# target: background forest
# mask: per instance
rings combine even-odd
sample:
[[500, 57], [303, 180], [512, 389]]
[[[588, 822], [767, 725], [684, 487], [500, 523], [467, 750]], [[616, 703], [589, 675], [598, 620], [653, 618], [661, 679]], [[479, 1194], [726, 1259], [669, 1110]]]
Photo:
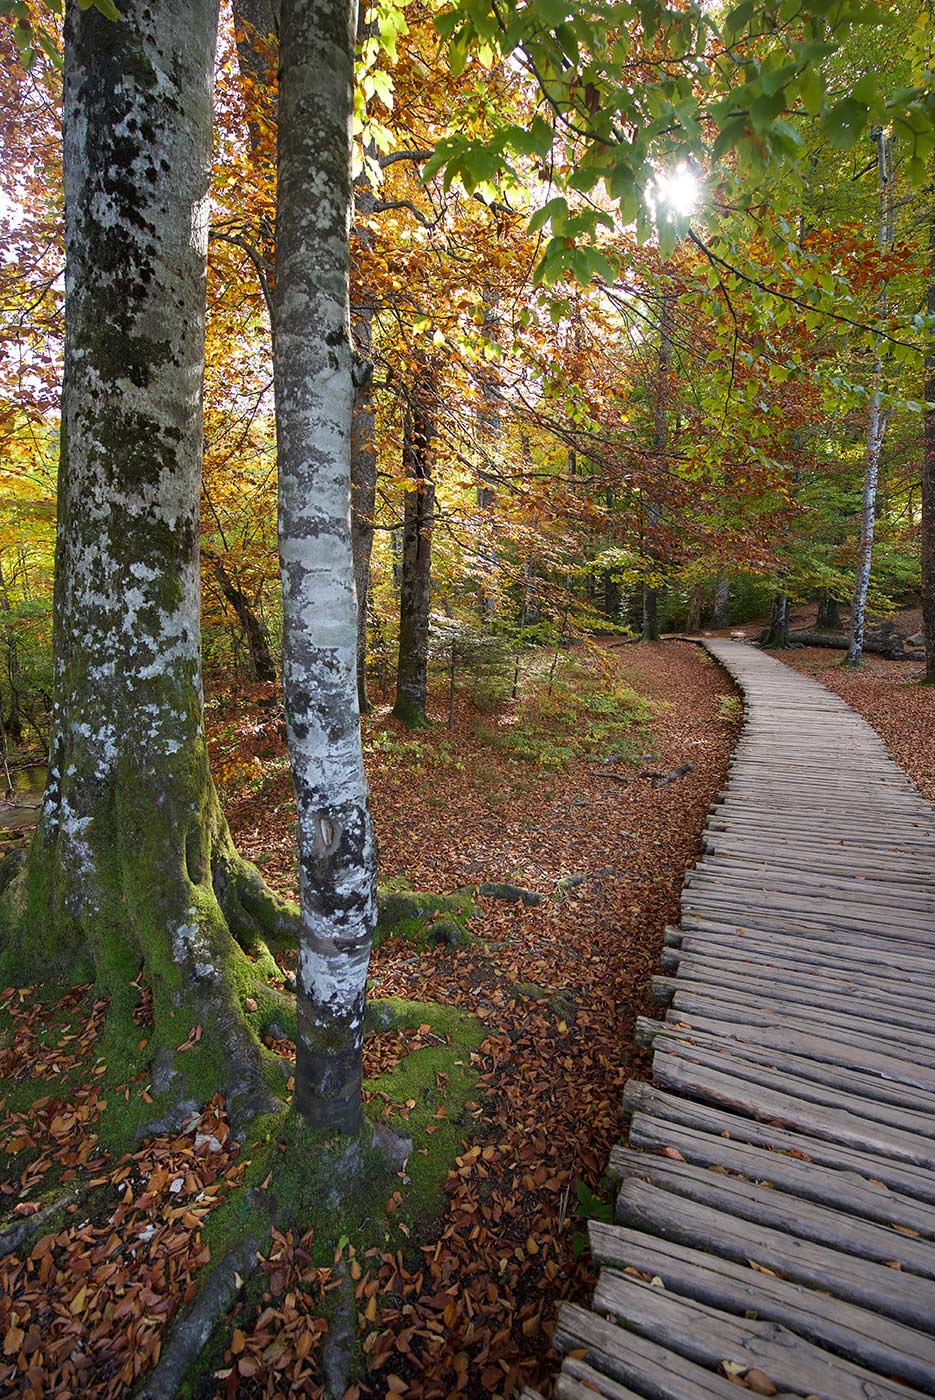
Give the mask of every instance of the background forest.
[[[352, 297], [355, 339], [374, 376], [356, 411], [355, 560], [367, 625], [361, 631], [361, 697], [392, 698], [402, 610], [408, 650], [427, 651], [433, 674], [511, 690], [513, 658], [523, 647], [606, 627], [640, 631], [647, 596], [663, 630], [727, 624], [767, 613], [774, 594], [822, 604], [819, 630], [841, 632], [838, 610], [851, 602], [861, 554], [862, 500], [872, 404], [882, 420], [869, 604], [882, 619], [919, 592], [924, 353], [932, 220], [931, 195], [917, 173], [929, 158], [930, 136], [905, 125], [878, 137], [887, 99], [919, 81], [930, 34], [924, 5], [893, 5], [885, 36], [855, 28], [828, 79], [844, 96], [823, 131], [805, 120], [781, 133], [797, 160], [739, 194], [726, 139], [723, 170], [673, 165], [644, 200], [628, 194], [615, 213], [559, 149], [520, 65], [444, 48], [429, 8], [378, 6], [363, 17], [357, 90], [358, 162]], [[209, 282], [202, 537], [205, 666], [212, 692], [275, 679], [282, 629], [274, 521], [276, 482], [268, 305], [275, 192], [274, 120], [261, 5], [225, 12], [219, 49]], [[3, 479], [0, 565], [3, 717], [7, 735], [47, 744], [51, 687], [51, 602], [63, 300], [59, 124], [61, 75], [40, 18], [27, 71], [18, 60], [12, 14], [3, 41]], [[417, 658], [411, 700], [416, 722], [425, 706]], [[439, 140], [451, 147], [447, 173], [435, 173]], [[519, 150], [504, 171], [507, 136]]]

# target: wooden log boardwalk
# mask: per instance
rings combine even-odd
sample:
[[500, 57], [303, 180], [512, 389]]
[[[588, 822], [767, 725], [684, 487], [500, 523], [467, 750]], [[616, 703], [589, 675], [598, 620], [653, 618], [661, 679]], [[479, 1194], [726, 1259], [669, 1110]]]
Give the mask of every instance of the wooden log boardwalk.
[[737, 1400], [739, 1386], [758, 1394], [860, 1400], [906, 1400], [935, 1393], [935, 812], [897, 766], [874, 731], [836, 695], [747, 643], [719, 639], [705, 643], [744, 692], [746, 717], [725, 790], [711, 809], [701, 861], [684, 882], [680, 927], [667, 930], [663, 975], [654, 980], [654, 997], [668, 1005], [664, 1021], [640, 1019], [638, 1037], [654, 1046], [653, 1083], [628, 1084], [629, 1145], [615, 1149], [610, 1167], [619, 1184], [614, 1225], [591, 1224], [591, 1247], [600, 1271], [591, 1309], [564, 1304], [555, 1338], [565, 1357], [555, 1386], [558, 1400]]

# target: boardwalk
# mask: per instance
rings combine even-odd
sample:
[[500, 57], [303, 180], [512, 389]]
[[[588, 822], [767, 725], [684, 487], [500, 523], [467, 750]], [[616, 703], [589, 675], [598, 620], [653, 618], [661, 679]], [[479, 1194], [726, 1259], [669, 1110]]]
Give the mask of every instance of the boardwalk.
[[702, 861], [685, 882], [680, 928], [670, 930], [655, 996], [668, 1005], [665, 1022], [643, 1020], [638, 1033], [654, 1045], [653, 1082], [628, 1085], [629, 1146], [615, 1149], [611, 1166], [619, 1182], [615, 1225], [593, 1224], [590, 1242], [600, 1273], [591, 1310], [564, 1305], [556, 1340], [566, 1354], [556, 1390], [559, 1399], [737, 1400], [739, 1383], [756, 1393], [885, 1400], [935, 1393], [935, 816], [870, 728], [834, 694], [745, 643], [718, 640], [708, 645], [744, 691], [746, 719], [725, 792], [710, 812]]

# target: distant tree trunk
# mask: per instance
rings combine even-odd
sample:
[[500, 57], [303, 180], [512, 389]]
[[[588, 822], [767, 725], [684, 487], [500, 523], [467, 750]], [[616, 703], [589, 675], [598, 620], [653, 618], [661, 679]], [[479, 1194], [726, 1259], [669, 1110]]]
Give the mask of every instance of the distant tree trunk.
[[[658, 562], [658, 543], [654, 540], [661, 516], [659, 497], [663, 485], [667, 439], [669, 386], [669, 377], [672, 353], [672, 292], [666, 290], [663, 294], [660, 322], [660, 341], [657, 358], [652, 453], [653, 466], [659, 477], [658, 487], [650, 493], [647, 511], [647, 521], [650, 533], [650, 556], [654, 564]], [[659, 640], [658, 612], [658, 588], [644, 581], [642, 593], [642, 640], [654, 642]]]
[[[352, 425], [351, 468], [351, 486], [352, 496], [351, 529], [358, 616], [356, 667], [359, 709], [363, 714], [370, 709], [367, 687], [367, 638], [371, 561], [374, 535], [373, 524], [376, 500], [377, 455], [376, 446], [376, 418], [369, 385], [361, 391], [355, 403]], [[358, 353], [369, 359], [372, 353], [372, 311], [361, 310], [356, 324]]]
[[427, 676], [431, 583], [431, 558], [435, 495], [431, 474], [431, 445], [434, 424], [426, 400], [431, 387], [426, 383], [414, 396], [405, 413], [403, 458], [406, 477], [416, 485], [405, 492], [402, 571], [401, 576], [399, 642], [396, 697], [393, 714], [409, 728], [426, 724]]
[[773, 597], [770, 620], [763, 642], [765, 646], [778, 649], [786, 649], [789, 645], [789, 599], [787, 594], [783, 592], [776, 592]]
[[838, 632], [841, 626], [840, 607], [839, 601], [829, 594], [822, 594], [819, 598], [818, 603], [815, 630], [819, 632]]
[[[17, 741], [22, 738], [23, 731], [20, 708], [21, 699], [19, 684], [19, 654], [15, 632], [11, 629], [6, 639], [7, 661], [7, 674], [10, 686], [10, 702], [5, 721], [0, 712], [0, 720], [5, 726], [5, 736]], [[0, 565], [0, 611], [8, 614], [13, 611], [3, 574], [2, 565]]]
[[[263, 914], [282, 932], [289, 917], [235, 853], [210, 776], [201, 699], [199, 530], [206, 255], [217, 0], [196, 0], [153, 6], [146, 0], [122, 0], [120, 23], [72, 3], [66, 8], [63, 117], [66, 260], [65, 357], [54, 598], [54, 689], [50, 767], [41, 818], [23, 872], [4, 892], [4, 919], [12, 926], [2, 975], [96, 975], [126, 1045], [126, 1072], [152, 1075], [159, 1099], [152, 1115], [221, 1089], [237, 1118], [272, 1103], [261, 1046], [244, 1020], [241, 997], [256, 981], [255, 969], [235, 942]], [[153, 993], [156, 1022], [149, 1049], [137, 1053], [130, 982], [138, 969]], [[175, 1047], [196, 1024], [204, 1031], [197, 1045], [179, 1056]]]
[[610, 621], [616, 622], [619, 617], [620, 607], [620, 587], [611, 570], [606, 570], [603, 574], [603, 585], [604, 599], [603, 610]]
[[250, 656], [253, 679], [259, 682], [275, 681], [277, 672], [265, 626], [254, 610], [243, 590], [232, 581], [223, 563], [217, 558], [213, 564], [214, 573], [224, 598], [233, 610], [241, 626]]
[[[498, 389], [491, 366], [484, 360], [485, 367], [480, 386], [480, 404], [477, 422], [481, 462], [478, 471], [477, 503], [481, 512], [489, 516], [496, 499], [497, 476], [487, 463], [488, 457], [496, 466], [500, 448], [501, 422]], [[484, 309], [482, 333], [488, 340], [496, 342], [500, 325], [497, 291], [486, 281], [483, 287]], [[492, 617], [496, 610], [495, 592], [482, 587], [480, 592], [481, 614], [486, 618]], [[493, 543], [488, 541], [489, 563], [495, 571], [499, 562]]]
[[[922, 477], [921, 510], [922, 601], [926, 657], [925, 680], [935, 685], [935, 408], [929, 407], [924, 410], [924, 435]], [[935, 331], [930, 330], [926, 348], [924, 390], [923, 396], [928, 404], [935, 404]], [[933, 263], [935, 268], [935, 195], [930, 210], [929, 233], [929, 245]], [[935, 320], [935, 272], [932, 272], [927, 289], [927, 312]], [[933, 155], [932, 169], [935, 184], [935, 155]]]
[[727, 578], [722, 576], [717, 579], [714, 595], [712, 621], [715, 629], [722, 629], [730, 626], [729, 585]]
[[252, 78], [261, 87], [270, 75], [270, 59], [276, 56], [266, 50], [273, 50], [279, 30], [280, 16], [280, 0], [231, 0], [235, 28], [242, 37], [238, 41], [238, 61], [242, 72]]
[[[866, 605], [871, 574], [880, 464], [889, 411], [884, 408], [882, 387], [883, 369], [878, 343], [873, 372], [873, 385], [865, 457], [865, 468], [860, 517], [860, 535], [846, 665], [853, 667], [861, 662], [866, 616]], [[879, 245], [882, 252], [891, 242], [891, 224], [893, 217], [891, 154], [891, 142], [882, 129], [875, 129], [880, 205]], [[886, 314], [887, 298], [884, 282], [878, 305], [878, 314], [881, 318]]]
[[690, 591], [686, 624], [686, 629], [689, 634], [697, 633], [700, 629], [703, 603], [703, 591], [700, 585], [694, 585]]
[[355, 391], [349, 303], [352, 129], [356, 8], [354, 0], [283, 0], [281, 19], [275, 303], [275, 382], [279, 463], [279, 528], [284, 614], [283, 679], [289, 747], [297, 805], [302, 927], [298, 969], [296, 1105], [313, 1127], [354, 1136], [362, 1127], [362, 1049], [366, 980], [375, 919], [376, 857], [362, 755], [357, 694], [357, 610], [350, 524], [351, 433]]

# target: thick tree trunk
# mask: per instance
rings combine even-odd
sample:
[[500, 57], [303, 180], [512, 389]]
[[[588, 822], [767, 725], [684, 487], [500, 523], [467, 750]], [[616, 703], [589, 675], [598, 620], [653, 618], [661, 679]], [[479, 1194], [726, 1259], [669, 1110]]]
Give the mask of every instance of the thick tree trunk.
[[283, 676], [289, 745], [297, 803], [302, 925], [298, 975], [297, 1106], [313, 1127], [354, 1135], [361, 1127], [362, 1044], [366, 981], [375, 917], [376, 859], [362, 755], [357, 694], [357, 612], [350, 524], [351, 430], [355, 394], [349, 316], [349, 234], [352, 211], [351, 138], [356, 12], [355, 0], [284, 0], [281, 13], [277, 230], [275, 381], [279, 459], [279, 520], [284, 616]]
[[722, 629], [730, 626], [730, 606], [729, 583], [727, 578], [722, 576], [718, 578], [716, 583], [713, 604], [713, 624], [715, 629]]
[[822, 594], [818, 601], [815, 630], [822, 633], [836, 632], [841, 628], [840, 606], [839, 601], [829, 594]]
[[[657, 360], [652, 448], [653, 466], [659, 477], [658, 485], [650, 491], [647, 507], [647, 523], [650, 534], [649, 556], [654, 569], [659, 561], [659, 551], [656, 537], [661, 517], [659, 499], [664, 479], [668, 421], [669, 377], [672, 353], [672, 294], [668, 291], [663, 293], [660, 327], [660, 341]], [[658, 589], [654, 582], [643, 583], [641, 640], [654, 642], [659, 640], [658, 611]]]
[[769, 625], [763, 637], [763, 645], [771, 648], [784, 649], [789, 646], [789, 599], [787, 594], [783, 592], [775, 592], [773, 599]]
[[409, 729], [426, 724], [427, 677], [431, 586], [431, 558], [435, 495], [431, 474], [431, 444], [433, 424], [426, 400], [431, 393], [431, 383], [427, 380], [420, 386], [411, 404], [407, 405], [404, 424], [404, 465], [407, 478], [415, 485], [405, 493], [398, 660], [396, 698], [393, 712]]
[[[12, 927], [6, 963], [41, 974], [92, 968], [111, 997], [111, 1015], [130, 1017], [137, 971], [154, 992], [153, 1083], [170, 1098], [202, 1101], [221, 1088], [238, 1118], [272, 1102], [262, 1048], [244, 1020], [240, 997], [256, 976], [231, 934], [225, 913], [245, 926], [252, 923], [237, 893], [263, 901], [260, 878], [237, 858], [212, 785], [203, 728], [200, 636], [199, 519], [206, 252], [216, 0], [122, 0], [120, 23], [70, 4], [65, 27], [64, 152], [66, 228], [66, 331], [54, 603], [55, 672], [50, 769], [43, 810], [24, 873], [7, 891], [6, 912]], [[203, 1028], [197, 1050], [178, 1055], [175, 1048], [195, 1024]]]
[[242, 628], [249, 652], [254, 679], [259, 682], [274, 681], [278, 674], [272, 654], [266, 629], [243, 590], [232, 581], [223, 563], [216, 559], [213, 565], [215, 575], [224, 598], [233, 610]]
[[[924, 410], [921, 516], [922, 602], [926, 660], [925, 680], [935, 685], [935, 408], [929, 407]], [[929, 404], [935, 404], [935, 331], [930, 329], [925, 358], [924, 400]], [[935, 194], [931, 194], [929, 245], [935, 269]], [[935, 324], [935, 271], [932, 271], [927, 289], [927, 311]], [[935, 184], [935, 154], [932, 162], [933, 180]]]

